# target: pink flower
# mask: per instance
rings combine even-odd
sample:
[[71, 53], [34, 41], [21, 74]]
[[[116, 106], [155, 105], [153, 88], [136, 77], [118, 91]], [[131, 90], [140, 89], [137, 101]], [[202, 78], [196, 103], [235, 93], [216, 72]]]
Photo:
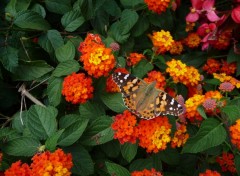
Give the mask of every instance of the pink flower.
[[233, 20], [237, 23], [240, 23], [240, 5], [237, 6], [237, 7], [232, 10], [231, 16]]
[[218, 21], [218, 20], [221, 18], [217, 16], [215, 12], [214, 3], [215, 5], [215, 0], [205, 0], [203, 3], [202, 7], [203, 9], [206, 13], [206, 15], [209, 21], [214, 22]]
[[189, 22], [196, 22], [199, 18], [199, 14], [200, 16], [203, 2], [202, 0], [191, 0], [192, 6], [190, 10], [190, 12], [186, 17], [186, 21]]
[[211, 32], [216, 29], [216, 24], [215, 23], [211, 23], [209, 24], [206, 23], [202, 24], [202, 25], [198, 27], [197, 32], [199, 36], [203, 37], [210, 33]]

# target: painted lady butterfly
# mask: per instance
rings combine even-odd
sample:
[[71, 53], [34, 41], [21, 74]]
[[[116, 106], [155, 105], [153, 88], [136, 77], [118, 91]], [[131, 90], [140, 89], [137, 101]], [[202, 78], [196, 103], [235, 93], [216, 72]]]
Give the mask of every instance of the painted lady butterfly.
[[118, 72], [117, 73], [113, 73], [112, 77], [114, 81], [119, 87], [120, 88], [125, 105], [129, 110], [135, 114], [140, 118], [149, 119], [147, 120], [152, 119], [160, 115], [165, 115], [169, 114], [171, 115], [178, 116], [183, 113], [183, 109], [181, 105], [173, 98], [165, 92], [155, 88], [155, 82], [148, 84], [144, 81], [140, 79], [129, 74], [126, 74]]

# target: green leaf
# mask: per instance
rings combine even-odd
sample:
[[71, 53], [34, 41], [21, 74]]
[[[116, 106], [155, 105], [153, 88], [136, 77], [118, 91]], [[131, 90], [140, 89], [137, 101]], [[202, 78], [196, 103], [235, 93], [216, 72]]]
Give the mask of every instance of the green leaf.
[[64, 42], [62, 37], [60, 33], [56, 30], [48, 30], [46, 34], [44, 34], [39, 37], [39, 41], [38, 42], [41, 47], [46, 51], [49, 53], [53, 53], [56, 49], [64, 45]]
[[126, 143], [125, 144], [121, 146], [121, 152], [124, 159], [125, 159], [129, 162], [131, 162], [133, 160], [137, 153], [138, 146], [137, 142], [136, 144]]
[[117, 158], [120, 152], [120, 145], [119, 141], [115, 140], [112, 140], [104, 144], [100, 145], [101, 149], [108, 157], [113, 158]]
[[208, 84], [217, 85], [219, 85], [221, 83], [220, 80], [216, 79], [204, 79], [204, 82]]
[[133, 8], [137, 6], [145, 4], [144, 3], [144, 1], [142, 0], [130, 0], [132, 1], [126, 0], [120, 0], [121, 4], [126, 8], [130, 8], [129, 7]]
[[64, 15], [62, 14], [64, 14], [72, 9], [71, 6], [71, 1], [69, 0], [60, 0], [62, 1], [54, 0], [46, 0], [44, 1], [46, 5], [46, 6], [49, 11], [55, 13]]
[[55, 107], [59, 105], [61, 101], [62, 93], [61, 95], [62, 87], [63, 79], [61, 78], [57, 78], [53, 77], [53, 78], [49, 80], [49, 83], [47, 89], [47, 93], [50, 105], [54, 106]]
[[32, 6], [31, 10], [37, 12], [39, 14], [44, 18], [46, 17], [46, 12], [43, 6], [39, 4], [35, 3], [37, 4], [35, 4]]
[[197, 110], [200, 115], [205, 119], [207, 119], [208, 118], [203, 107], [204, 106], [198, 106]]
[[62, 62], [59, 64], [58, 65], [55, 70], [54, 70], [52, 75], [56, 77], [59, 77], [69, 75], [73, 73], [73, 72], [77, 72], [78, 71], [80, 67], [79, 63], [75, 60], [67, 60], [69, 61]]
[[49, 23], [45, 20], [44, 21], [43, 17], [36, 12], [27, 10], [28, 11], [20, 11], [16, 16], [13, 23], [17, 26], [24, 29], [31, 29], [40, 30], [44, 31], [50, 29], [50, 27]]
[[6, 14], [7, 13], [9, 13], [13, 16], [17, 16], [16, 15], [17, 12], [27, 10], [31, 2], [31, 0], [23, 0], [19, 1], [15, 0], [10, 0], [10, 1], [7, 5], [5, 9]]
[[78, 10], [72, 10], [74, 11], [70, 11], [66, 13], [65, 13], [61, 19], [61, 22], [66, 31], [71, 32], [75, 31], [78, 28], [82, 25], [85, 21], [84, 17], [82, 16], [80, 11]]
[[126, 64], [126, 59], [123, 57], [117, 57], [117, 61], [120, 68], [125, 68]]
[[228, 119], [230, 123], [231, 124], [235, 123], [236, 120], [239, 119], [240, 115], [240, 110], [239, 106], [235, 105], [228, 105], [226, 106], [222, 108], [221, 107], [221, 112], [224, 112], [228, 118]]
[[55, 53], [58, 61], [61, 62], [67, 61], [69, 60], [73, 60], [75, 56], [75, 48], [72, 42], [70, 41], [69, 41], [64, 45], [63, 45], [60, 47], [56, 49]]
[[149, 28], [150, 24], [148, 19], [146, 18], [148, 17], [142, 16], [138, 19], [138, 20], [136, 24], [134, 26], [131, 32], [134, 37], [136, 37], [140, 36]]
[[161, 29], [171, 31], [174, 27], [173, 15], [171, 14], [171, 10], [168, 9], [167, 11], [160, 14], [161, 15], [154, 13], [153, 12], [150, 16], [149, 14], [149, 19], [150, 23], [160, 28]]
[[137, 171], [141, 171], [145, 169], [147, 169], [151, 170], [153, 167], [153, 162], [152, 158], [149, 158], [145, 159], [140, 159], [134, 160], [131, 164], [129, 168], [130, 172]]
[[58, 141], [60, 137], [64, 131], [64, 129], [63, 129], [61, 130], [60, 130], [56, 132], [46, 140], [45, 145], [46, 149], [50, 151], [55, 151], [57, 144]]
[[58, 112], [56, 111], [58, 110], [53, 107], [43, 107], [38, 105], [35, 105], [31, 106], [28, 112], [27, 117], [28, 117], [27, 126], [32, 134], [32, 135], [41, 140], [43, 139], [43, 140], [51, 136], [56, 132], [57, 126], [56, 117]]
[[200, 127], [200, 128], [196, 135], [188, 139], [188, 140], [183, 148], [183, 152], [186, 153], [196, 153], [201, 152], [212, 147], [219, 145], [225, 141], [227, 135], [225, 130], [221, 123], [215, 119], [211, 118], [207, 118], [209, 119], [204, 120]]
[[14, 139], [10, 141], [6, 144], [3, 146], [2, 150], [9, 155], [18, 156], [24, 156], [29, 157], [27, 156], [32, 156], [38, 151], [38, 147], [42, 144], [39, 141], [33, 138], [25, 137], [19, 137], [21, 138]]
[[162, 165], [161, 158], [159, 154], [160, 153], [155, 153], [157, 154], [154, 154], [151, 156], [153, 165], [153, 169], [154, 167], [157, 171], [161, 171], [162, 169]]
[[230, 63], [238, 61], [238, 59], [240, 55], [235, 53], [234, 51], [234, 47], [232, 47], [229, 51], [227, 58], [227, 62]]
[[101, 94], [101, 97], [100, 97], [104, 104], [113, 111], [118, 113], [122, 113], [125, 109], [126, 111], [126, 106], [124, 104], [121, 93], [107, 94], [109, 93], [105, 93]]
[[19, 132], [19, 134], [20, 132], [21, 134], [26, 126], [27, 122], [27, 111], [22, 111], [21, 116], [21, 120], [20, 117], [20, 112], [17, 112], [17, 113], [13, 115], [12, 128]]
[[[234, 160], [235, 167], [236, 166], [240, 166], [240, 157], [237, 153], [237, 155], [235, 155]], [[240, 167], [236, 167], [237, 173], [239, 176], [240, 174]]]
[[15, 70], [18, 65], [18, 59], [19, 61], [18, 54], [18, 49], [14, 48], [10, 46], [5, 46], [7, 47], [1, 47], [0, 50], [0, 60], [2, 63], [4, 68], [9, 71], [12, 72]]
[[141, 78], [154, 68], [152, 64], [150, 63], [145, 59], [141, 60], [134, 68], [133, 66], [132, 73], [132, 74], [136, 76], [137, 77]]
[[14, 136], [14, 138], [17, 131], [15, 129], [11, 129], [11, 128], [6, 127], [4, 128], [0, 128], [0, 137], [1, 141], [3, 139], [7, 140], [6, 139], [8, 140], [12, 138], [11, 136]]
[[96, 11], [96, 15], [92, 21], [91, 19], [91, 23], [93, 27], [96, 31], [97, 33], [101, 34], [105, 34], [106, 32], [106, 25], [110, 24], [109, 23], [109, 14], [102, 8]]
[[120, 27], [121, 24], [120, 21], [116, 21], [118, 22], [113, 23], [110, 28], [108, 32], [110, 37], [114, 38], [114, 40], [120, 43], [122, 43], [126, 42], [130, 35], [130, 33], [124, 34], [123, 35]]
[[105, 164], [107, 168], [109, 174], [112, 175], [126, 176], [130, 176], [130, 175], [129, 171], [125, 168], [117, 164], [108, 162], [105, 162]]
[[15, 81], [31, 81], [36, 79], [39, 78], [47, 73], [49, 73], [53, 68], [44, 61], [43, 60], [40, 60], [36, 61], [21, 61], [20, 60], [19, 65], [14, 72], [13, 76], [12, 76]]
[[95, 119], [95, 118], [100, 116], [105, 115], [105, 111], [101, 104], [96, 103], [98, 102], [89, 101], [85, 103], [81, 105], [80, 104], [79, 111], [82, 118], [91, 119]]
[[180, 160], [180, 156], [177, 150], [172, 148], [168, 148], [164, 150], [160, 152], [159, 151], [159, 156], [161, 160], [170, 165], [178, 165]]
[[64, 149], [65, 152], [70, 152], [72, 154], [73, 162], [74, 164], [72, 169], [71, 170], [73, 174], [79, 175], [80, 172], [81, 174], [81, 175], [85, 176], [89, 175], [94, 174], [94, 164], [92, 158], [91, 160], [91, 155], [89, 153], [83, 146], [79, 145], [73, 145], [75, 146], [71, 146]]
[[109, 14], [112, 16], [119, 17], [121, 14], [121, 10], [116, 1], [108, 0], [106, 0], [105, 3], [102, 8]]
[[79, 114], [68, 114], [60, 118], [59, 123], [59, 128], [66, 128], [75, 123], [82, 118], [81, 117]]
[[129, 33], [132, 28], [136, 23], [138, 19], [138, 15], [135, 11], [128, 9], [126, 9], [122, 11], [122, 13], [120, 21], [120, 26], [119, 26], [121, 31], [121, 35], [125, 35], [125, 34]]
[[65, 130], [59, 139], [58, 144], [58, 145], [63, 146], [69, 146], [76, 142], [79, 139], [86, 128], [89, 120], [87, 119], [80, 119], [73, 124], [66, 128], [65, 129]]
[[111, 117], [107, 116], [102, 116], [98, 117], [94, 117], [96, 118], [92, 121], [91, 121], [86, 130], [81, 138], [81, 143], [85, 145], [98, 145], [111, 141], [113, 138], [114, 133], [111, 127], [112, 122], [113, 122]]

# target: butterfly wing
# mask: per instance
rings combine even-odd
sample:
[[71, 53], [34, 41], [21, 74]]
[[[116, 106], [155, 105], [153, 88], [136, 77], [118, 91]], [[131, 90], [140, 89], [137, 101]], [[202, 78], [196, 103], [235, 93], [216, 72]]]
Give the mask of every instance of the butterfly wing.
[[164, 115], [168, 115], [168, 114], [172, 115], [177, 116], [181, 115], [183, 113], [183, 109], [181, 105], [173, 98], [165, 92], [164, 92], [160, 90], [156, 89], [159, 92], [158, 95], [155, 100], [155, 106], [154, 110], [155, 116]]
[[117, 73], [113, 73], [112, 77], [114, 81], [119, 87], [122, 94], [123, 100], [126, 107], [140, 118], [149, 119], [147, 120], [152, 119], [160, 115], [165, 115], [169, 114], [177, 116], [183, 112], [182, 108], [176, 100], [167, 94], [167, 93], [155, 88], [151, 90], [149, 94], [147, 96], [146, 91], [148, 89], [149, 85], [143, 81], [129, 74], [126, 74], [118, 72]]

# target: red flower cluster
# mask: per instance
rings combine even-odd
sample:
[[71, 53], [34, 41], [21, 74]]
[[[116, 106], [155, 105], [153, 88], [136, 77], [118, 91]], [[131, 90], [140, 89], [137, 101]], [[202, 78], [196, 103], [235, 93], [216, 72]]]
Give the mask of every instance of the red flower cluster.
[[71, 154], [65, 154], [61, 149], [57, 149], [54, 153], [50, 153], [49, 151], [39, 154], [34, 155], [32, 158], [33, 163], [29, 166], [28, 164], [21, 164], [21, 161], [18, 161], [12, 164], [10, 168], [5, 171], [5, 176], [44, 176], [46, 175], [51, 176], [55, 175], [62, 176], [70, 176], [71, 174], [70, 170], [73, 166]]
[[162, 173], [157, 171], [153, 168], [150, 170], [145, 169], [141, 171], [135, 171], [131, 173], [131, 176], [164, 176], [161, 174]]
[[129, 57], [127, 57], [127, 65], [129, 66], [133, 66], [137, 64], [143, 59], [146, 57], [142, 54], [136, 53], [130, 53]]
[[148, 77], [143, 79], [145, 80], [143, 81], [146, 81], [148, 83], [154, 82], [155, 80], [156, 84], [155, 87], [159, 89], [164, 90], [165, 86], [166, 86], [166, 82], [165, 77], [161, 72], [157, 71], [152, 71], [148, 73]]
[[63, 84], [62, 95], [64, 95], [66, 100], [66, 101], [70, 102], [74, 104], [84, 103], [89, 99], [93, 97], [93, 91], [94, 89], [92, 85], [92, 79], [84, 74], [85, 73], [80, 73], [78, 74], [74, 73], [64, 78]]
[[233, 63], [227, 63], [226, 61], [222, 60], [221, 61], [211, 58], [207, 60], [207, 63], [203, 66], [203, 70], [207, 72], [208, 74], [219, 73], [226, 73], [228, 75], [233, 75], [235, 73], [237, 66], [236, 68], [236, 64], [235, 62]]
[[221, 176], [221, 174], [219, 172], [215, 171], [214, 171], [207, 169], [206, 172], [198, 174], [200, 175], [198, 176]]
[[223, 155], [216, 158], [216, 162], [220, 164], [221, 167], [223, 172], [224, 172], [228, 171], [232, 173], [236, 173], [237, 172], [235, 167], [234, 160], [234, 155], [232, 153], [228, 153], [224, 152], [221, 154]]
[[160, 13], [165, 12], [170, 3], [170, 0], [163, 0], [159, 1], [151, 0], [144, 0], [147, 5], [149, 9], [150, 10], [155, 12], [159, 14], [162, 14]]
[[240, 119], [237, 120], [235, 125], [230, 126], [229, 131], [230, 131], [230, 135], [232, 144], [234, 144], [240, 151]]
[[112, 129], [115, 131], [114, 136], [114, 138], [119, 140], [122, 145], [124, 143], [127, 142], [135, 143], [136, 141], [136, 129], [135, 127], [137, 123], [136, 116], [132, 115], [128, 110], [125, 110], [123, 114], [120, 114], [116, 115], [114, 122], [112, 125]]
[[96, 78], [98, 78], [102, 76], [107, 76], [110, 71], [114, 68], [115, 64], [115, 58], [113, 54], [112, 53], [112, 49], [108, 48], [106, 48], [98, 34], [91, 34], [89, 33], [85, 39], [84, 42], [80, 43], [79, 49], [78, 49], [82, 54], [80, 58], [80, 59], [83, 63], [84, 68], [88, 73], [90, 75]]

